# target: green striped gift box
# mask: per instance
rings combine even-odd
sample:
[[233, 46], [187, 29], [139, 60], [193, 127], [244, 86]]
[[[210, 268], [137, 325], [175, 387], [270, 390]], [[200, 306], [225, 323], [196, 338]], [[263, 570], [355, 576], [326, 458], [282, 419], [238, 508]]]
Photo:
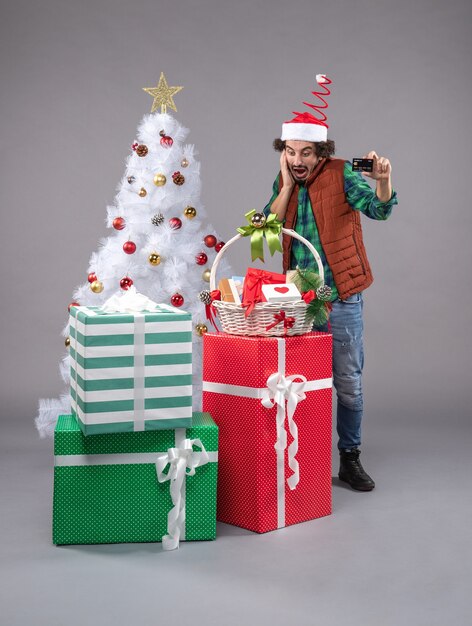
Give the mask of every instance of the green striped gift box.
[[69, 320], [71, 375], [71, 400], [72, 410], [84, 434], [94, 434], [175, 428], [191, 426], [192, 412], [192, 327], [191, 314], [160, 303], [153, 312], [131, 313], [105, 313], [98, 307], [71, 307]]
[[180, 536], [181, 540], [211, 540], [216, 538], [216, 503], [218, 428], [208, 413], [193, 413], [193, 428], [105, 434], [88, 437], [83, 435], [74, 416], [60, 416], [56, 425], [54, 441], [55, 465], [54, 469], [53, 544], [87, 544], [145, 542], [160, 542], [168, 530], [168, 515], [173, 507], [169, 482], [158, 482], [155, 463], [159, 455], [178, 445], [184, 439], [200, 439], [209, 457], [209, 462], [196, 468], [194, 476], [187, 475], [184, 482], [185, 520]]

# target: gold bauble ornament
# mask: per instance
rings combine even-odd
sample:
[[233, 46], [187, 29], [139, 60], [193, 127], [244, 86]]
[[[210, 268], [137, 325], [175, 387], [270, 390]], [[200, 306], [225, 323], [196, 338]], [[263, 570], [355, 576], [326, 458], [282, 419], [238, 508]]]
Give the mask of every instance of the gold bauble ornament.
[[139, 192], [139, 196], [141, 197], [145, 197], [147, 194], [147, 193], [146, 189], [142, 187]]
[[195, 326], [195, 331], [198, 336], [202, 337], [208, 331], [208, 327], [204, 324], [200, 323]]
[[266, 217], [261, 213], [256, 213], [252, 216], [251, 220], [251, 224], [256, 228], [261, 228], [265, 225], [266, 219]]
[[70, 338], [68, 335], [65, 339], [65, 343], [64, 341], [66, 347], [69, 347], [70, 345]]
[[184, 210], [184, 216], [189, 219], [193, 219], [197, 214], [197, 212], [195, 208], [191, 206], [187, 206]]
[[91, 290], [95, 293], [100, 293], [103, 291], [104, 287], [102, 282], [98, 280], [95, 281], [90, 284], [90, 286]]
[[184, 157], [181, 162], [181, 167], [185, 168], [188, 167], [189, 163], [189, 161]]
[[211, 270], [209, 269], [205, 269], [202, 274], [202, 279], [207, 282], [210, 282], [210, 276]]
[[160, 264], [161, 263], [161, 259], [160, 255], [154, 252], [148, 255], [148, 261], [151, 265], [156, 266]]
[[159, 174], [155, 174], [153, 180], [155, 185], [158, 186], [164, 186], [166, 183], [166, 177], [164, 174], [158, 173]]

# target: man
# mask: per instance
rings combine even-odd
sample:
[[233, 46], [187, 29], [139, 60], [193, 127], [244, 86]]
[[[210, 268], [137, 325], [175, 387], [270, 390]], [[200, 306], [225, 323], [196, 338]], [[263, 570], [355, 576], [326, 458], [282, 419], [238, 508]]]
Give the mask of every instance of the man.
[[[373, 159], [373, 172], [363, 174], [376, 181], [375, 192], [359, 172], [353, 172], [350, 162], [331, 158], [334, 153], [334, 142], [327, 139], [326, 115], [321, 121], [309, 113], [304, 113], [283, 124], [281, 139], [274, 140], [274, 149], [281, 151], [280, 170], [273, 187], [273, 195], [264, 211], [265, 215], [274, 212], [286, 228], [292, 228], [312, 243], [321, 256], [325, 273], [325, 282], [332, 290], [330, 323], [333, 336], [333, 380], [337, 395], [337, 426], [340, 461], [339, 478], [358, 491], [371, 491], [376, 485], [360, 463], [361, 424], [363, 411], [362, 372], [364, 359], [363, 342], [363, 292], [373, 281], [362, 238], [360, 213], [377, 220], [387, 220], [397, 199], [391, 183], [391, 166], [389, 160], [372, 151], [363, 158]], [[305, 245], [294, 238], [283, 235], [284, 270], [314, 268], [313, 257]], [[319, 74], [317, 80], [320, 85], [329, 84], [329, 79]]]

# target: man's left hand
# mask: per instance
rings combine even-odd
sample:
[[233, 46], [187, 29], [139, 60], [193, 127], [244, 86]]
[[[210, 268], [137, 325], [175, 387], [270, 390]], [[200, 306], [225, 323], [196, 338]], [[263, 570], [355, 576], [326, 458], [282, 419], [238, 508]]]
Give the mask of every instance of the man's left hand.
[[373, 159], [373, 172], [362, 172], [364, 176], [371, 178], [375, 180], [385, 180], [390, 178], [391, 174], [391, 165], [389, 159], [382, 157], [378, 156], [375, 151], [371, 151], [362, 158]]

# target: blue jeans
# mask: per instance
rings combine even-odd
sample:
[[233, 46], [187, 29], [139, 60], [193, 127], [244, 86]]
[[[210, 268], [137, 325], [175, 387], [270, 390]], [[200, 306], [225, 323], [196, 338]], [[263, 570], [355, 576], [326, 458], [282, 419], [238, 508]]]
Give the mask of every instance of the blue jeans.
[[[337, 394], [337, 431], [339, 439], [338, 444], [338, 449], [348, 449], [361, 445], [361, 424], [363, 411], [362, 373], [364, 362], [363, 331], [363, 300], [362, 293], [358, 293], [343, 301], [338, 299], [333, 302], [330, 316], [331, 332], [333, 336], [333, 381]], [[325, 331], [329, 328], [325, 325], [315, 329]]]

